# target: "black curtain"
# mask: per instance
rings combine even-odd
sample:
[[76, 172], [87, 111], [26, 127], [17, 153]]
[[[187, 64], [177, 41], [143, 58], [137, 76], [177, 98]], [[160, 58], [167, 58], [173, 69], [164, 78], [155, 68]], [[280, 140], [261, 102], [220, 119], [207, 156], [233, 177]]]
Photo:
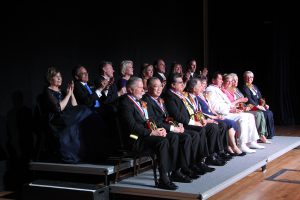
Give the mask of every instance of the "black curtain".
[[259, 87], [271, 108], [274, 114], [276, 124], [299, 124], [299, 103], [300, 98], [299, 91], [297, 70], [299, 63], [299, 31], [297, 31], [297, 23], [298, 15], [294, 3], [288, 2], [289, 3], [281, 2], [280, 4], [272, 1], [229, 1], [222, 2], [218, 1], [209, 1], [209, 39], [210, 47], [209, 51], [210, 57], [210, 71], [220, 71], [226, 73], [236, 72], [239, 77], [240, 87], [243, 82], [242, 75], [244, 71], [249, 70], [255, 74], [254, 83]]
[[16, 4], [12, 3], [3, 9], [0, 19], [2, 23], [0, 66], [5, 71], [0, 80], [0, 88], [5, 97], [1, 97], [0, 106], [1, 115], [5, 115], [12, 106], [10, 95], [17, 90], [22, 92], [24, 96], [24, 103], [30, 107], [34, 106], [36, 97], [41, 91], [44, 84], [44, 76], [48, 67], [52, 65], [61, 68], [64, 86], [71, 78], [71, 69], [78, 64], [84, 65], [89, 69], [91, 81], [98, 72], [97, 67], [101, 60], [107, 60], [112, 61], [116, 71], [115, 76], [119, 76], [119, 65], [122, 60], [129, 59], [134, 61], [135, 75], [140, 76], [141, 66], [145, 62], [150, 63], [159, 58], [165, 59], [168, 68], [173, 60], [185, 64], [186, 60], [193, 58], [197, 59], [201, 67], [203, 55], [202, 4], [185, 1], [115, 1], [101, 1], [92, 3], [83, 1], [69, 4], [54, 0], [48, 3], [42, 2]]

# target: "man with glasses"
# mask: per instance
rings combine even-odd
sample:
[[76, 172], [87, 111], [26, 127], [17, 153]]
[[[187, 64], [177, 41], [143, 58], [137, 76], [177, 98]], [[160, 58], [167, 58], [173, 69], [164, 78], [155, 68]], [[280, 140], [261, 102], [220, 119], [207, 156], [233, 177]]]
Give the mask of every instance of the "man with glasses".
[[102, 104], [104, 100], [104, 96], [102, 91], [107, 87], [108, 82], [104, 79], [98, 87], [93, 87], [89, 85], [89, 75], [87, 70], [83, 65], [78, 65], [73, 69], [72, 73], [74, 80], [74, 94], [77, 101], [79, 105], [84, 105], [88, 107], [94, 111], [92, 115], [82, 124], [82, 128], [86, 134], [83, 134], [82, 139], [85, 144], [85, 153], [88, 161], [99, 161], [106, 158], [106, 153], [112, 145], [106, 145], [111, 143], [110, 132], [111, 129], [109, 127], [103, 112], [104, 108]]
[[94, 90], [92, 90], [91, 85], [90, 87], [88, 83], [89, 81], [89, 75], [85, 67], [81, 65], [77, 65], [73, 70], [73, 76], [75, 80], [74, 85], [74, 94], [77, 100], [78, 104], [85, 105], [97, 111], [100, 107], [100, 99], [102, 95], [101, 92], [107, 85], [109, 81], [104, 80], [100, 86]]

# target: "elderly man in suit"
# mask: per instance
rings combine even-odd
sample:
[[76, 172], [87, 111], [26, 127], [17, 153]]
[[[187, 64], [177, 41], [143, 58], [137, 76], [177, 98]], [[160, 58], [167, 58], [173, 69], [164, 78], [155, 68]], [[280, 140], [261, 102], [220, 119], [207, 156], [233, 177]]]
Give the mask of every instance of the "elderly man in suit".
[[166, 130], [163, 128], [155, 128], [155, 122], [150, 122], [148, 110], [146, 102], [142, 101], [141, 100], [144, 92], [142, 78], [132, 77], [126, 83], [127, 94], [122, 96], [119, 103], [119, 107], [120, 113], [119, 117], [121, 122], [123, 133], [126, 140], [126, 145], [135, 149], [142, 152], [146, 150], [150, 150], [156, 153], [158, 157], [159, 165], [159, 171], [160, 177], [158, 187], [164, 189], [170, 190], [174, 190], [178, 187], [169, 179], [168, 174], [171, 169], [170, 164], [173, 163], [172, 158], [170, 151], [170, 145], [174, 145], [178, 145], [178, 139], [176, 144], [174, 141], [174, 144], [170, 144], [168, 139]]

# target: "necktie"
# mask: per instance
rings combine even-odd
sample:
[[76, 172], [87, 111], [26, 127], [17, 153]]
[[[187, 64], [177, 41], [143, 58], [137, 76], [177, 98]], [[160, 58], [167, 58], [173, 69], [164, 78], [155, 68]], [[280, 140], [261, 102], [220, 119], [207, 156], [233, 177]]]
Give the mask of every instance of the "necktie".
[[[93, 94], [92, 90], [90, 88], [86, 83], [85, 85], [86, 89], [88, 90], [89, 94]], [[99, 106], [100, 108], [100, 102], [97, 100], [96, 99], [94, 107], [98, 108]]]

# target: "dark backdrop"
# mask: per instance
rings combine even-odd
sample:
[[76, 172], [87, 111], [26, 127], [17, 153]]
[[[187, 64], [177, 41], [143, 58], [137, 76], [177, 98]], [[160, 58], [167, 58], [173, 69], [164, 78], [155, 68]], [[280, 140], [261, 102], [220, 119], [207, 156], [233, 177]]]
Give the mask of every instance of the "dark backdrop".
[[209, 40], [210, 44], [209, 55], [210, 67], [211, 71], [219, 70], [226, 73], [235, 72], [239, 75], [240, 86], [243, 84], [242, 75], [244, 71], [249, 70], [255, 74], [254, 82], [260, 89], [274, 113], [274, 117], [277, 124], [292, 124], [300, 122], [299, 114], [300, 110], [299, 103], [299, 85], [298, 81], [299, 51], [299, 36], [300, 32], [297, 27], [299, 16], [295, 3], [287, 2], [283, 2], [277, 3], [273, 1], [268, 0], [264, 1], [209, 1]]
[[155, 59], [163, 58], [168, 66], [174, 61], [183, 63], [190, 58], [195, 58], [201, 62], [203, 53], [202, 6], [184, 1], [147, 1], [99, 1], [97, 5], [89, 2], [74, 3], [67, 5], [54, 1], [50, 4], [41, 3], [18, 5], [10, 5], [3, 15], [3, 22], [2, 51], [0, 63], [3, 70], [0, 86], [3, 93], [0, 106], [1, 114], [5, 114], [12, 105], [10, 94], [17, 89], [22, 91], [25, 96], [25, 104], [31, 107], [34, 105], [36, 95], [41, 92], [44, 83], [43, 79], [47, 68], [51, 65], [57, 66], [61, 69], [65, 85], [71, 78], [71, 68], [80, 63], [87, 67], [90, 72], [91, 80], [97, 71], [97, 66], [102, 59], [112, 61], [118, 76], [119, 64], [122, 60], [128, 59], [133, 60], [135, 67], [135, 74], [140, 76], [140, 69], [143, 62], [152, 63]]
[[[174, 60], [183, 63], [190, 58], [196, 58], [200, 68], [203, 62], [203, 19], [202, 2], [192, 3], [188, 1], [142, 1], [138, 2], [120, 1], [99, 2], [101, 5], [85, 2], [68, 4], [52, 1], [51, 3], [19, 4], [12, 4], [1, 8], [1, 47], [0, 62], [1, 72], [0, 87], [1, 91], [0, 112], [1, 116], [5, 116], [7, 112], [12, 106], [11, 96], [14, 91], [19, 90], [23, 93], [25, 105], [33, 108], [37, 94], [41, 92], [44, 82], [44, 74], [50, 65], [58, 66], [62, 71], [65, 83], [71, 79], [71, 70], [73, 66], [80, 63], [86, 66], [90, 72], [91, 80], [97, 71], [97, 65], [102, 60], [111, 60], [118, 73], [119, 62], [124, 59], [130, 59], [134, 61], [136, 75], [140, 75], [140, 65], [145, 62], [151, 63], [158, 58], [164, 58], [168, 67]], [[276, 122], [282, 124], [299, 123], [299, 91], [297, 81], [299, 34], [297, 27], [297, 17], [296, 6], [286, 3], [279, 4], [269, 1], [208, 1], [209, 67], [209, 73], [219, 70], [223, 72], [236, 72], [241, 77], [243, 71], [250, 70], [255, 73], [255, 83], [259, 86], [275, 114]]]

